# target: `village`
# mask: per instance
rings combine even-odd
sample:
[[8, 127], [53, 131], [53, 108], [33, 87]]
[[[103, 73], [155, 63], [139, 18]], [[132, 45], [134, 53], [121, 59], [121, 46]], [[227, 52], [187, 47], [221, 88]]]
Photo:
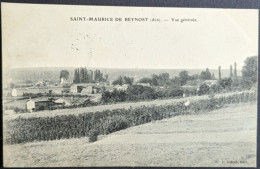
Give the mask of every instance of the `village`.
[[[255, 83], [248, 85], [247, 77], [241, 76], [241, 72], [237, 68], [236, 61], [230, 67], [228, 76], [224, 77], [222, 75], [223, 70], [222, 70], [220, 65], [217, 71], [219, 75], [215, 75], [214, 71], [207, 68], [196, 74], [191, 74], [186, 69], [179, 72], [178, 76], [170, 77], [169, 73], [165, 72], [166, 73], [153, 74], [149, 77], [145, 76], [137, 78], [125, 76], [118, 74], [117, 78], [112, 80], [108, 80], [108, 75], [103, 73], [99, 70], [88, 69], [84, 67], [75, 68], [73, 76], [68, 70], [64, 69], [60, 70], [58, 78], [55, 82], [47, 80], [42, 80], [38, 79], [38, 81], [29, 83], [17, 83], [15, 84], [11, 83], [3, 89], [4, 109], [4, 114], [30, 113], [48, 110], [65, 109], [71, 109], [83, 107], [88, 107], [107, 104], [115, 104], [121, 102], [133, 102], [183, 98], [185, 97], [206, 95], [213, 94], [213, 95], [222, 93], [237, 92], [245, 90], [256, 90], [256, 86]], [[246, 66], [250, 66], [250, 63], [257, 59], [255, 57], [249, 57], [245, 60]]]
[[[107, 81], [107, 75], [104, 76], [99, 70], [88, 70], [85, 68], [77, 68], [72, 81], [69, 80], [69, 72], [63, 69], [60, 73], [59, 83], [50, 84], [48, 80], [38, 80], [37, 82], [29, 84], [19, 84], [18, 87], [6, 88], [4, 91], [4, 110], [5, 114], [28, 113], [49, 110], [85, 107], [94, 106], [104, 103], [109, 105], [111, 98], [106, 102], [102, 102], [102, 95], [106, 92], [113, 93], [113, 91], [126, 92], [129, 86], [140, 86], [144, 87], [144, 90], [151, 89], [163, 96], [154, 98], [174, 97], [172, 96], [184, 97], [194, 95], [198, 95], [201, 85], [204, 84], [208, 88], [214, 87], [218, 84], [219, 80], [215, 78], [215, 75], [210, 73], [208, 69], [202, 73], [207, 74], [208, 78], [200, 79], [194, 79], [194, 77], [199, 75], [189, 76], [187, 71], [180, 72], [180, 79], [177, 81], [169, 78], [169, 74], [165, 73], [158, 75], [153, 75], [151, 80], [146, 77], [139, 79], [135, 79], [131, 77], [119, 76], [119, 79], [112, 82]], [[185, 79], [185, 83], [179, 85], [181, 90], [182, 91], [172, 91], [172, 88], [176, 88], [176, 85]], [[176, 92], [172, 95], [166, 94], [170, 92], [171, 93]], [[116, 92], [113, 97], [117, 97]], [[116, 99], [114, 103], [120, 101]], [[155, 79], [156, 84], [153, 83]], [[136, 95], [141, 95], [140, 93]], [[151, 97], [146, 97], [145, 99]]]
[[[114, 85], [107, 83], [109, 82], [87, 83], [82, 83], [76, 84], [71, 81], [69, 81], [65, 78], [61, 76], [59, 84], [49, 84], [48, 81], [39, 81], [26, 87], [22, 87], [3, 90], [6, 97], [4, 97], [5, 113], [10, 114], [22, 113], [40, 111], [47, 110], [51, 110], [65, 108], [75, 108], [85, 106], [92, 106], [96, 105], [100, 102], [103, 91], [113, 92], [113, 90], [126, 91], [130, 84]], [[150, 87], [150, 83], [142, 83], [134, 82], [135, 85], [138, 85]], [[206, 83], [215, 84], [216, 80], [206, 81]], [[191, 86], [182, 86], [188, 88]], [[162, 87], [157, 88], [164, 88], [164, 86], [160, 86]], [[93, 75], [93, 81], [95, 78]]]
[[[3, 92], [4, 96], [5, 114], [11, 114], [31, 112], [47, 110], [51, 110], [65, 108], [75, 108], [85, 106], [90, 106], [97, 105], [100, 101], [102, 92], [107, 91], [111, 92], [114, 90], [122, 91], [126, 91], [129, 85], [125, 84], [121, 85], [113, 85], [108, 82], [95, 82], [95, 71], [91, 71], [92, 77], [92, 83], [79, 83], [77, 84], [70, 81], [65, 77], [60, 77], [59, 84], [51, 84], [47, 81], [39, 81], [32, 84], [25, 84], [23, 85], [19, 84], [19, 87], [6, 88]], [[137, 85], [150, 86], [150, 83], [139, 83]]]

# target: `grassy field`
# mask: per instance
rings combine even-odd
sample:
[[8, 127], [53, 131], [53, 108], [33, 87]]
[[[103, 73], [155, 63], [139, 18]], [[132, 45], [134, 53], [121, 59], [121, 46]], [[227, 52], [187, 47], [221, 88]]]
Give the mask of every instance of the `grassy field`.
[[206, 167], [210, 166], [227, 167], [256, 167], [256, 137], [257, 115], [257, 107], [255, 103], [242, 103], [229, 105], [217, 110], [202, 114], [192, 115], [178, 116], [133, 127], [104, 136], [99, 136], [99, 141], [92, 143], [88, 143], [88, 138], [79, 138], [36, 142], [23, 144], [7, 145], [4, 146], [4, 166], [13, 167], [50, 167], [89, 166], [197, 166]]

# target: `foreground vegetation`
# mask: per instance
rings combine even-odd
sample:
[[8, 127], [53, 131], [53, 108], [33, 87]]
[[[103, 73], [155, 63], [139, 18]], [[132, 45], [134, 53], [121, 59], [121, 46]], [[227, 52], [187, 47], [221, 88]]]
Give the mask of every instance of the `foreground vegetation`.
[[[257, 104], [253, 102], [251, 103], [242, 103], [226, 105], [222, 108], [204, 114], [196, 115], [178, 116], [128, 128], [108, 135], [102, 135], [98, 136], [98, 142], [91, 144], [88, 143], [88, 137], [77, 138], [48, 141], [41, 141], [22, 144], [4, 145], [3, 150], [3, 162], [5, 167], [65, 167], [72, 166], [76, 167], [113, 166], [147, 166], [210, 167], [256, 167], [256, 142], [257, 114]], [[229, 163], [232, 161], [237, 161], [240, 163]]]
[[235, 103], [256, 101], [256, 93], [248, 92], [240, 94], [236, 94], [229, 96], [225, 96], [217, 98], [211, 97], [207, 99], [190, 102], [179, 102], [171, 105], [153, 106], [149, 107], [143, 106], [135, 108], [125, 109], [106, 110], [99, 112], [84, 113], [77, 115], [65, 115], [50, 117], [43, 117], [21, 118], [12, 119], [5, 122], [6, 126], [4, 141], [8, 144], [12, 144], [21, 143], [44, 140], [53, 140], [65, 138], [74, 138], [90, 136], [90, 141], [95, 141], [97, 135], [104, 134], [108, 134], [132, 126], [134, 126], [150, 122], [154, 120], [159, 120], [183, 114], [189, 114], [208, 111], [220, 108], [227, 104]]

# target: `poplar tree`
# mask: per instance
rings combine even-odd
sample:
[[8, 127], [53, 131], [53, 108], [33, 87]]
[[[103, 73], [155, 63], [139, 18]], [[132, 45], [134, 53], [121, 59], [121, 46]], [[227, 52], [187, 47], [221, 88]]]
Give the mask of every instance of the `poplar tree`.
[[230, 78], [233, 78], [233, 72], [232, 65], [230, 65]]
[[219, 80], [221, 80], [221, 66], [218, 67], [219, 75]]
[[234, 66], [234, 78], [237, 78], [237, 65], [235, 61]]

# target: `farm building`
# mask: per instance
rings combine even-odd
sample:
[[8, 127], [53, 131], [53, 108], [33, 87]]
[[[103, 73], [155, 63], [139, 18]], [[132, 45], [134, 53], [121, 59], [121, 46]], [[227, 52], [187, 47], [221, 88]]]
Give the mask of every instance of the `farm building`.
[[53, 102], [57, 104], [61, 104], [67, 106], [73, 105], [72, 104], [71, 102], [70, 99], [64, 98], [60, 98], [56, 100]]
[[23, 90], [23, 93], [27, 94], [31, 93], [32, 94], [45, 93], [49, 93], [49, 89], [46, 87], [34, 87], [30, 88], [25, 88], [20, 90]]
[[78, 93], [78, 89], [77, 91], [78, 86], [76, 85], [72, 85], [70, 88], [70, 92], [73, 93]]
[[11, 94], [13, 97], [22, 96], [24, 92], [25, 91], [21, 88], [15, 88], [11, 90]]
[[35, 86], [40, 87], [46, 86], [46, 82], [44, 81], [37, 81], [39, 82], [35, 83]]
[[114, 86], [114, 89], [116, 89], [120, 91], [126, 91], [129, 85], [125, 84], [124, 85], [120, 86], [122, 85], [118, 85]]
[[70, 92], [73, 93], [81, 93], [84, 88], [87, 88], [83, 85], [72, 85], [70, 88]]
[[11, 91], [12, 96], [16, 97], [17, 95], [17, 89], [12, 89], [12, 93]]
[[211, 87], [213, 85], [217, 84], [218, 81], [216, 80], [206, 80], [203, 82], [207, 85]]
[[137, 83], [137, 85], [146, 86], [150, 87], [151, 86], [150, 83]]
[[51, 108], [54, 104], [55, 103], [51, 100], [47, 100], [46, 98], [38, 98], [36, 99], [31, 99], [26, 103], [27, 107], [27, 110], [31, 112], [41, 110], [47, 110], [51, 109]]
[[95, 91], [93, 91], [93, 86], [88, 86], [84, 88], [83, 88], [81, 92], [83, 94], [91, 94]]
[[66, 84], [68, 83], [67, 79], [66, 79], [62, 77], [61, 79], [60, 77], [60, 83], [61, 85]]
[[101, 91], [101, 87], [97, 86], [99, 85], [93, 84], [81, 84], [79, 85], [72, 85], [70, 88], [70, 92], [73, 93], [89, 94], [93, 94], [98, 93]]

